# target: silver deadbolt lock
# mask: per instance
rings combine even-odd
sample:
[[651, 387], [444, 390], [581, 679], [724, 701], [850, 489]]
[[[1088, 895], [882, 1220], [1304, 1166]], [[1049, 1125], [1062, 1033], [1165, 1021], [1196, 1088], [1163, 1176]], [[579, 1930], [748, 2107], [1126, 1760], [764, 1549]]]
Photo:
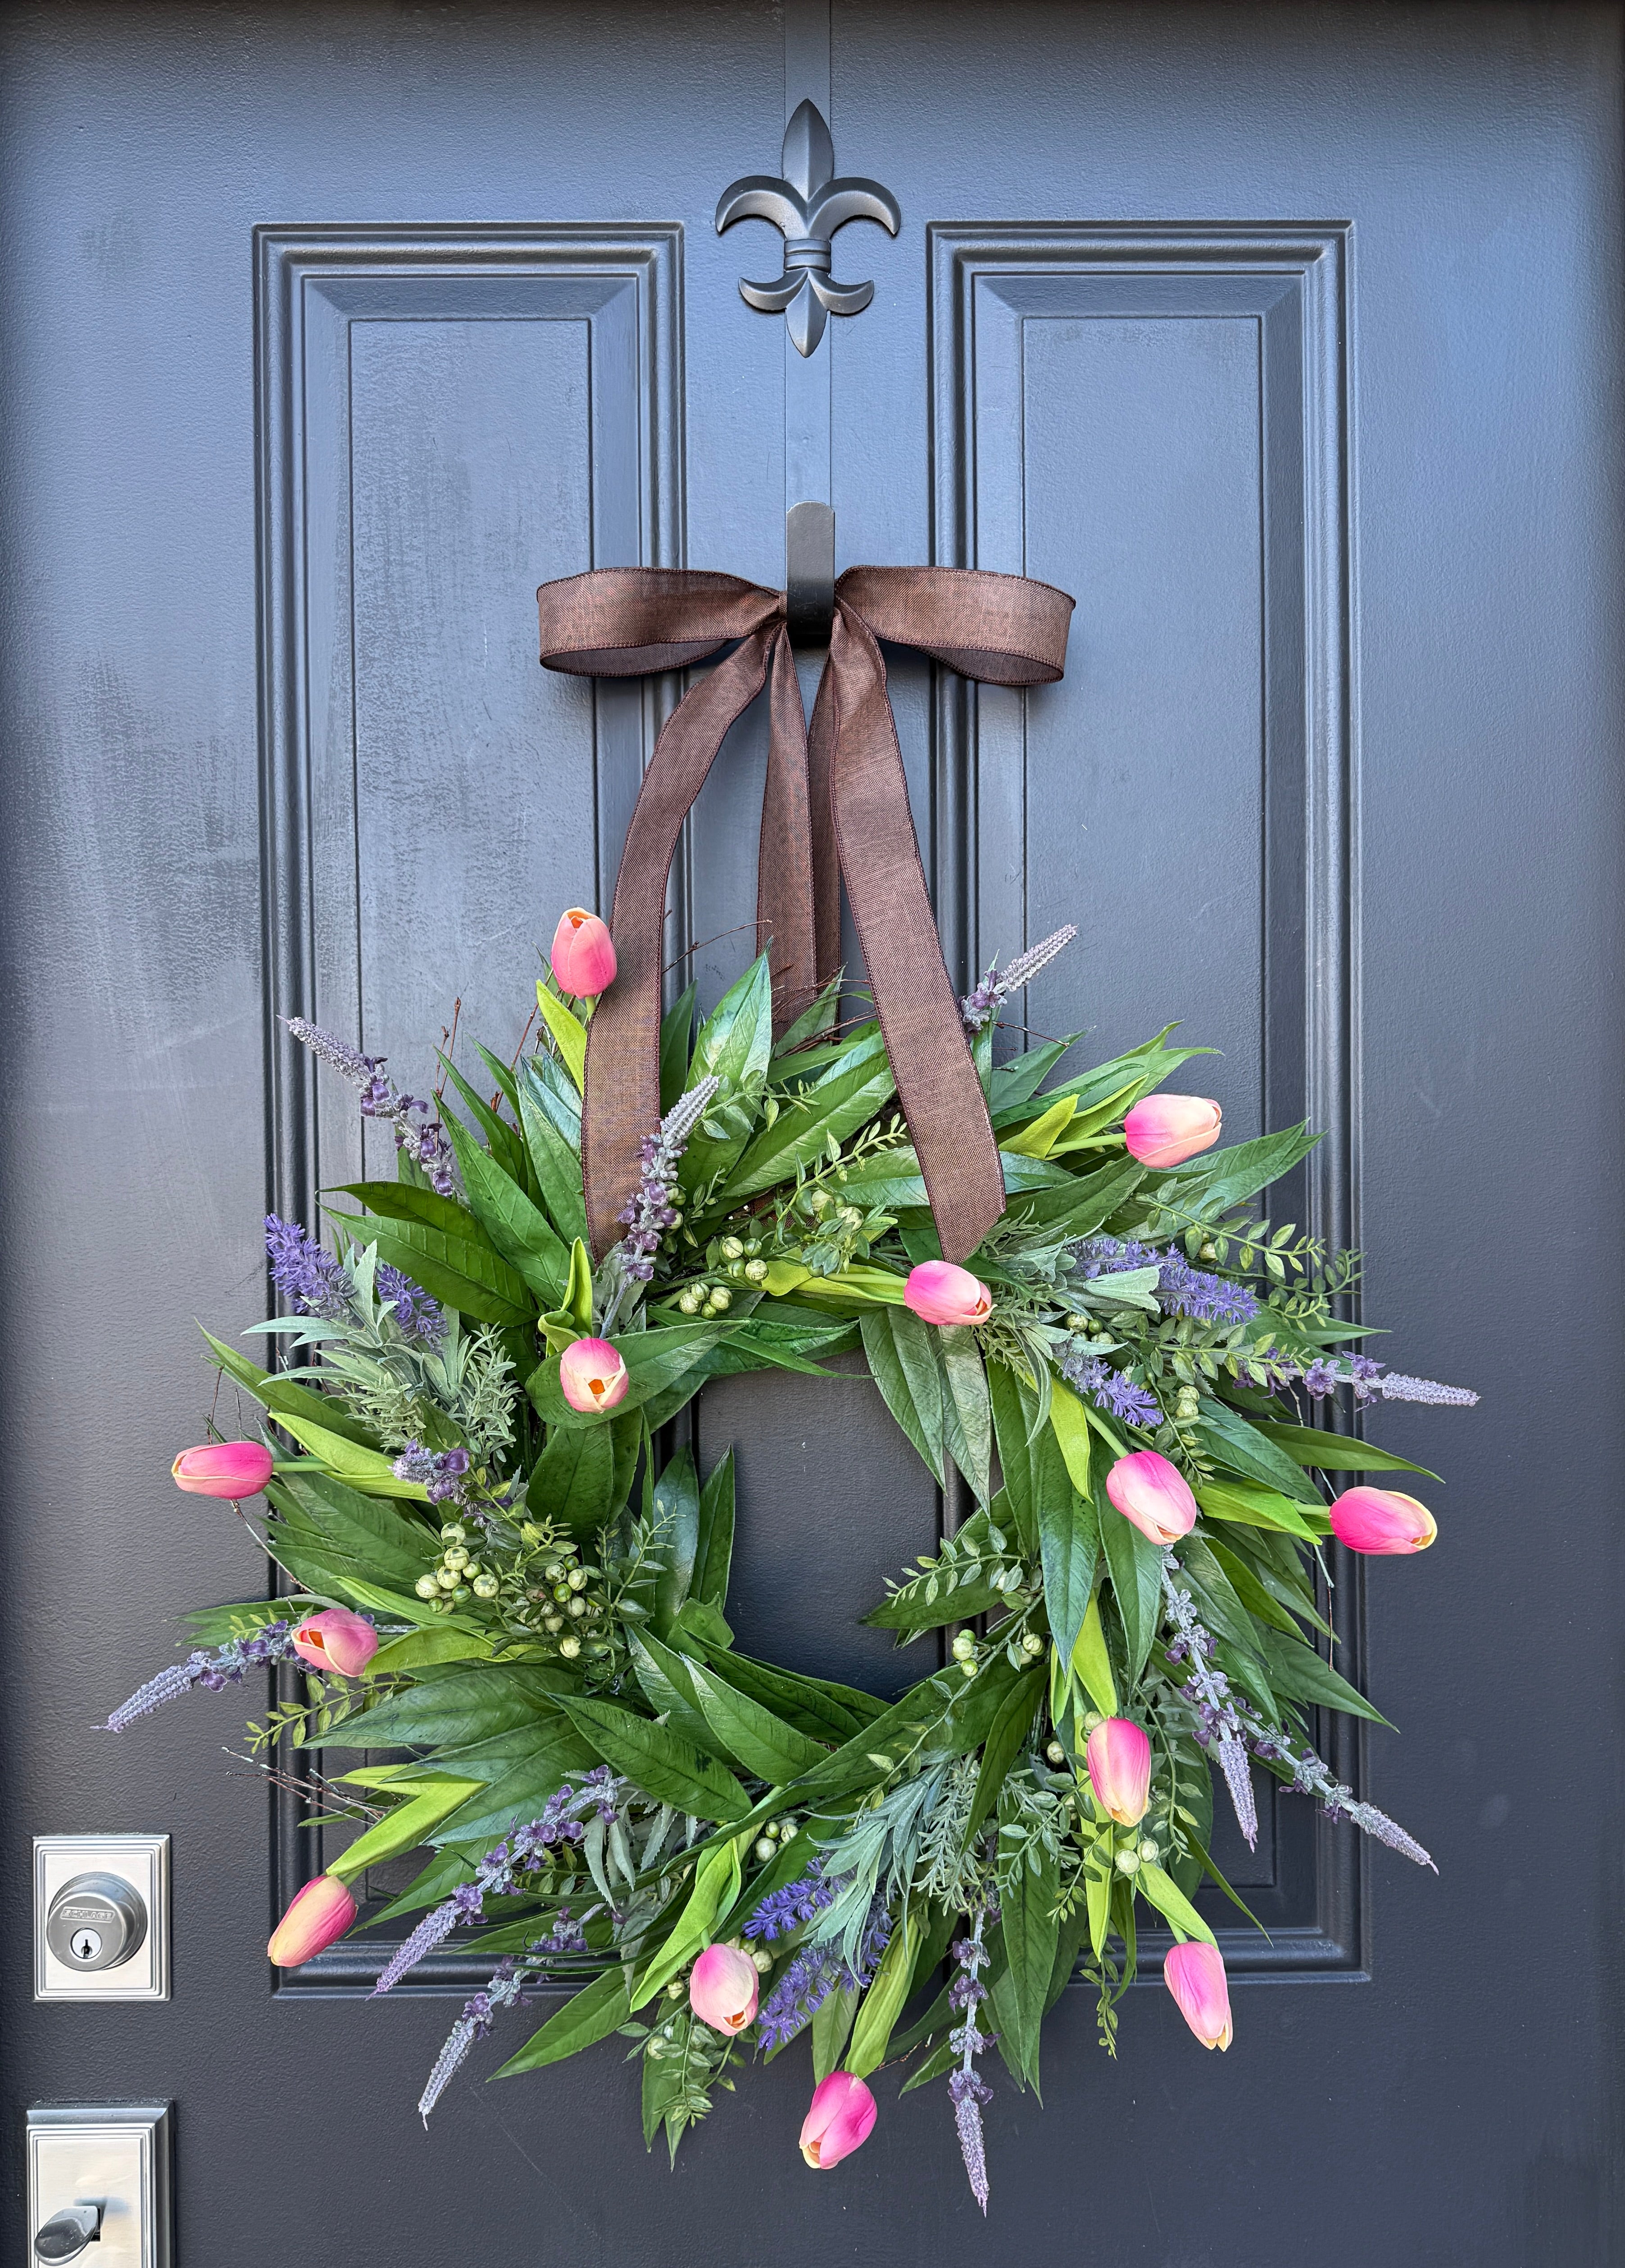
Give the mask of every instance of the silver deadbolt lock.
[[116, 1875], [99, 1872], [78, 1874], [63, 1884], [51, 1899], [47, 1914], [46, 1940], [52, 1955], [71, 1971], [92, 1971], [115, 1968], [130, 1960], [144, 1941], [149, 1920], [145, 1903], [132, 1883]]

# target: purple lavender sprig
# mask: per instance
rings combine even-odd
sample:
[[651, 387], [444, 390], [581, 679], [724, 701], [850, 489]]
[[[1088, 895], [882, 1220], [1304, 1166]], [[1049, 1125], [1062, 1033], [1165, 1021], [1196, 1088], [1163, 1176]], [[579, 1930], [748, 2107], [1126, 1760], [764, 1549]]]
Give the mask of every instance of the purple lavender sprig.
[[1162, 1421], [1162, 1410], [1151, 1390], [1135, 1383], [1099, 1357], [1074, 1350], [1064, 1357], [1060, 1365], [1060, 1374], [1081, 1393], [1087, 1393], [1097, 1406], [1127, 1425], [1155, 1429]]
[[987, 1998], [987, 1988], [980, 1982], [979, 1970], [991, 1959], [982, 1941], [986, 1907], [977, 1907], [970, 1936], [957, 1940], [951, 1948], [959, 1970], [949, 1991], [950, 2007], [964, 2018], [961, 2025], [949, 2034], [949, 2049], [960, 2055], [960, 2066], [949, 2080], [949, 2093], [955, 2106], [956, 2125], [963, 2157], [972, 2193], [986, 2217], [989, 2195], [981, 2106], [992, 2099], [993, 2091], [975, 2068], [974, 2058], [994, 2043], [994, 2035], [982, 2033], [978, 2024], [979, 2006]]
[[1212, 1666], [1216, 1643], [1198, 1618], [1192, 1594], [1176, 1580], [1179, 1565], [1171, 1550], [1163, 1554], [1161, 1578], [1164, 1599], [1177, 1634], [1165, 1656], [1170, 1664], [1188, 1660], [1189, 1675], [1182, 1694], [1196, 1715], [1195, 1738], [1201, 1746], [1215, 1748], [1240, 1829], [1250, 1848], [1256, 1848], [1258, 1821], [1247, 1752], [1246, 1727], [1224, 1673]]
[[1292, 1791], [1318, 1796], [1326, 1816], [1333, 1821], [1345, 1816], [1378, 1841], [1437, 1873], [1437, 1864], [1419, 1843], [1378, 1808], [1355, 1799], [1350, 1787], [1336, 1781], [1318, 1753], [1307, 1747], [1296, 1752], [1288, 1736], [1269, 1727], [1248, 1704], [1237, 1702], [1237, 1710], [1244, 1723], [1245, 1735], [1253, 1754], [1265, 1763], [1280, 1762], [1292, 1766]]
[[[892, 1934], [892, 1918], [884, 1899], [877, 1896], [870, 1904], [855, 1969], [846, 1962], [834, 1940], [808, 1944], [798, 1950], [762, 2008], [757, 2020], [759, 2043], [765, 2051], [782, 2046], [801, 2032], [833, 1991], [860, 1989], [871, 1982]], [[826, 1877], [816, 1860], [803, 1880], [768, 1895], [745, 1924], [745, 1936], [772, 1939], [792, 1933], [831, 1904], [851, 1877]]]
[[[269, 1213], [265, 1218], [266, 1246], [274, 1287], [301, 1312], [324, 1321], [353, 1322], [358, 1318], [353, 1282], [343, 1263], [310, 1236], [303, 1227]], [[387, 1264], [379, 1266], [373, 1281], [380, 1301], [391, 1311], [403, 1336], [427, 1346], [437, 1345], [445, 1335], [445, 1319], [439, 1304], [401, 1270]]]
[[620, 1786], [606, 1766], [590, 1772], [579, 1793], [565, 1784], [550, 1798], [537, 1818], [513, 1831], [480, 1860], [473, 1881], [459, 1886], [447, 1899], [421, 1920], [385, 1965], [371, 1997], [384, 1996], [409, 1971], [439, 1946], [456, 1926], [480, 1920], [486, 1897], [519, 1894], [528, 1887], [526, 1877], [537, 1862], [562, 1845], [580, 1844], [585, 1835], [579, 1820], [587, 1809], [613, 1818]]
[[1387, 1373], [1381, 1363], [1358, 1353], [1341, 1358], [1321, 1357], [1305, 1367], [1282, 1366], [1274, 1374], [1287, 1382], [1299, 1381], [1311, 1398], [1322, 1399], [1333, 1395], [1344, 1385], [1352, 1386], [1356, 1404], [1362, 1406], [1377, 1398], [1437, 1406], [1474, 1406], [1481, 1400], [1477, 1392], [1398, 1373]]
[[1067, 924], [1025, 951], [1001, 971], [995, 963], [989, 968], [972, 993], [960, 1001], [962, 1018], [966, 1028], [973, 1032], [981, 1032], [996, 1015], [1005, 998], [1023, 987], [1076, 937], [1076, 925]]
[[641, 1170], [639, 1189], [617, 1219], [628, 1229], [617, 1248], [624, 1281], [647, 1282], [653, 1278], [655, 1257], [665, 1233], [681, 1222], [681, 1213], [673, 1202], [677, 1169], [694, 1130], [720, 1085], [716, 1076], [707, 1075], [684, 1094], [661, 1120], [655, 1134], [643, 1138], [638, 1147]]
[[409, 1440], [391, 1469], [396, 1479], [424, 1485], [429, 1501], [437, 1505], [450, 1502], [463, 1509], [468, 1506], [465, 1476], [469, 1469], [470, 1459], [467, 1447], [456, 1447], [439, 1452], [432, 1451], [416, 1440]]
[[[293, 1036], [359, 1090], [361, 1113], [392, 1124], [397, 1148], [414, 1158], [439, 1195], [449, 1197], [455, 1193], [451, 1148], [445, 1131], [430, 1102], [400, 1092], [384, 1074], [385, 1057], [372, 1057], [299, 1017], [282, 1019]], [[425, 1123], [413, 1123], [421, 1115]]]
[[198, 1686], [215, 1692], [241, 1682], [247, 1671], [299, 1660], [292, 1645], [292, 1624], [284, 1620], [264, 1625], [247, 1638], [233, 1639], [217, 1649], [195, 1651], [185, 1661], [171, 1665], [147, 1681], [112, 1712], [104, 1728], [120, 1732], [174, 1698]]
[[1194, 1269], [1178, 1247], [1160, 1249], [1135, 1240], [1098, 1235], [1080, 1241], [1070, 1248], [1087, 1281], [1108, 1275], [1155, 1267], [1160, 1271], [1156, 1294], [1164, 1312], [1201, 1322], [1228, 1325], [1252, 1322], [1259, 1312], [1259, 1300], [1249, 1287], [1222, 1275]]
[[587, 1952], [587, 1941], [580, 1927], [572, 1919], [568, 1908], [561, 1908], [550, 1932], [528, 1941], [521, 1956], [510, 1956], [500, 1962], [486, 1986], [470, 1998], [440, 2051], [417, 2106], [425, 2124], [436, 2103], [475, 2044], [491, 2032], [497, 2014], [504, 2007], [521, 2003], [530, 1972], [555, 1955]]
[[831, 1904], [846, 1880], [826, 1876], [822, 1858], [815, 1855], [803, 1876], [767, 1894], [744, 1923], [742, 1933], [747, 1938], [772, 1940], [788, 1934], [814, 1918], [816, 1913]]

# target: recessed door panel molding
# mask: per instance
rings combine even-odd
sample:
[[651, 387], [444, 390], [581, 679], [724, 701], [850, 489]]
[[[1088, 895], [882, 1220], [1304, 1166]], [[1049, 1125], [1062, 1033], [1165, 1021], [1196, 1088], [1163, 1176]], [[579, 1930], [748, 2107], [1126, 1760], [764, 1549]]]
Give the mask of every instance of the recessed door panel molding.
[[[459, 939], [464, 1027], [503, 1047], [513, 971], [524, 966], [566, 874], [606, 903], [656, 716], [642, 685], [601, 688], [538, 671], [532, 593], [541, 580], [592, 567], [682, 563], [681, 229], [608, 227], [262, 230], [257, 232], [268, 1021], [276, 1181], [284, 1204], [304, 1210], [321, 1144], [321, 1178], [336, 1182], [388, 1163], [363, 1151], [351, 1113], [319, 1132], [321, 1101], [302, 1049], [281, 1038], [277, 1015], [302, 1012], [387, 1053], [451, 1020], [440, 937]], [[432, 1066], [399, 1061], [403, 1082], [432, 1077]]]
[[[322, 1080], [277, 1020], [301, 1012], [385, 1056], [402, 1086], [426, 1094], [437, 1068], [420, 1050], [462, 999], [461, 1035], [511, 1053], [525, 1018], [519, 986], [570, 895], [607, 904], [661, 704], [643, 683], [597, 686], [538, 668], [533, 591], [543, 580], [597, 566], [682, 564], [681, 228], [661, 226], [272, 229], [257, 231], [262, 651], [263, 887], [271, 1203], [284, 1217], [313, 1220], [317, 1189], [394, 1168], [388, 1144]], [[278, 1910], [319, 1860], [302, 1798], [277, 1794], [273, 1900]], [[278, 1989], [342, 1991], [371, 1984], [388, 1949], [338, 1946]], [[482, 1981], [489, 1966], [448, 1955], [425, 1966], [418, 1983]], [[381, 1899], [405, 1879], [367, 1885]]]
[[[1224, 1101], [1228, 1130], [1242, 1137], [1305, 1117], [1327, 1130], [1291, 1210], [1332, 1246], [1357, 1241], [1357, 898], [1353, 862], [1352, 475], [1348, 449], [1349, 230], [1341, 224], [1240, 225], [936, 225], [930, 232], [934, 542], [938, 562], [1052, 580], [1078, 599], [1065, 681], [1034, 696], [949, 681], [937, 696], [937, 890], [951, 967], [966, 974], [1073, 919], [1080, 940], [1028, 990], [1027, 1022], [1045, 1035], [1086, 1027], [1100, 1057], [1139, 1042], [1178, 1012], [1189, 1038], [1225, 1050], [1198, 1083]], [[1358, 1840], [1261, 1781], [1269, 1822], [1253, 1859], [1239, 1844], [1217, 1854], [1274, 1940], [1222, 1929], [1227, 1962], [1275, 1974], [1358, 1974], [1364, 1964]], [[1362, 1588], [1356, 1571], [1337, 1586], [1340, 1666], [1358, 1678]], [[1358, 1770], [1359, 1735], [1326, 1723], [1327, 1758], [1346, 1779]]]

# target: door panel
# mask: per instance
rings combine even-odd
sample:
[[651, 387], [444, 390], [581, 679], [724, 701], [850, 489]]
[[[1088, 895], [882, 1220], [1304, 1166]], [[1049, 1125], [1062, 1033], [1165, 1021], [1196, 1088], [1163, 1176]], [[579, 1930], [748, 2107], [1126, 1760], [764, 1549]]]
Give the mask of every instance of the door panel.
[[[1024, 701], [888, 657], [920, 837], [952, 969], [964, 981], [1064, 920], [1081, 936], [1031, 990], [1025, 1016], [1043, 1032], [1086, 1028], [1106, 1052], [1179, 1015], [1233, 1129], [1309, 1115], [1326, 1128], [1298, 1216], [1366, 1252], [1395, 1366], [1459, 1378], [1486, 1401], [1458, 1420], [1385, 1411], [1378, 1437], [1451, 1484], [1423, 1562], [1340, 1579], [1335, 1609], [1356, 1672], [1406, 1733], [1348, 1736], [1333, 1760], [1436, 1852], [1437, 1881], [1277, 1798], [1237, 1878], [1274, 1943], [1251, 1941], [1226, 2057], [1193, 2049], [1152, 1970], [1102, 2058], [1087, 1993], [1062, 2006], [1045, 2050], [1045, 2108], [999, 2079], [988, 2136], [999, 2240], [1070, 2257], [1080, 2246], [1169, 2268], [1376, 2260], [1592, 2266], [1616, 2254], [1617, 1966], [1607, 1955], [1619, 1793], [1577, 1728], [1601, 1724], [1617, 1634], [1620, 114], [1615, 7], [246, 1], [228, 11], [166, 2], [9, 7], [3, 20], [9, 1834], [0, 1862], [19, 1918], [28, 1836], [167, 1829], [174, 1837], [175, 1999], [166, 2007], [39, 2008], [12, 1964], [8, 2132], [26, 2102], [174, 2098], [183, 2263], [282, 2260], [294, 2245], [417, 2268], [465, 2254], [620, 2268], [883, 2257], [936, 2268], [984, 2257], [942, 2103], [883, 2080], [881, 2124], [831, 2180], [811, 2179], [794, 2152], [807, 2074], [794, 2053], [724, 2098], [673, 2176], [639, 2148], [632, 2079], [611, 2044], [562, 2071], [487, 2089], [488, 2046], [425, 2135], [410, 2106], [467, 1989], [458, 1960], [378, 2007], [361, 2006], [366, 1962], [272, 1993], [261, 1950], [278, 1878], [310, 1863], [310, 1832], [225, 1756], [233, 1704], [199, 1697], [120, 1741], [87, 1729], [165, 1656], [176, 1604], [244, 1595], [260, 1579], [251, 1537], [176, 1498], [165, 1475], [212, 1388], [191, 1317], [229, 1333], [264, 1311], [255, 1219], [359, 1166], [351, 1122], [323, 1109], [274, 1020], [296, 1006], [364, 1036], [417, 1089], [460, 997], [476, 1035], [511, 1047], [536, 950], [575, 895], [602, 899], [669, 685], [595, 688], [535, 667], [533, 589], [545, 577], [632, 559], [778, 581], [783, 508], [826, 493], [840, 561], [980, 564], [1060, 584], [1079, 599], [1066, 679]], [[862, 1379], [724, 1381], [703, 1398], [706, 1462], [736, 1441], [742, 1643], [879, 1685], [914, 1672], [853, 1618], [942, 1509]], [[897, 241], [854, 226], [836, 270], [877, 284], [810, 363], [736, 295], [779, 248], [758, 224], [717, 237], [720, 188], [772, 170], [787, 112], [809, 92], [843, 170], [897, 195]], [[762, 719], [725, 747], [678, 865], [672, 980], [714, 998], [749, 957]]]

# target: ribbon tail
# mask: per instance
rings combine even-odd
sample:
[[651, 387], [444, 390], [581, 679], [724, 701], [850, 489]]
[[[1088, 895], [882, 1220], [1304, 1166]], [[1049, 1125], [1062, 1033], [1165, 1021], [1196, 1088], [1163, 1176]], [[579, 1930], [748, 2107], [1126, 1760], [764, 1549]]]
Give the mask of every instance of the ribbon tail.
[[588, 1027], [583, 1104], [582, 1163], [588, 1226], [595, 1257], [601, 1260], [619, 1237], [618, 1216], [639, 1185], [640, 1141], [655, 1132], [660, 1118], [659, 1049], [664, 925], [669, 871], [682, 828], [730, 725], [763, 688], [777, 631], [772, 624], [754, 631], [684, 696], [660, 733], [631, 821], [618, 873], [611, 925], [618, 964], [616, 983], [599, 998]]
[[812, 831], [809, 794], [807, 728], [790, 637], [781, 629], [774, 642], [771, 675], [769, 747], [758, 855], [757, 951], [771, 948], [774, 1033], [779, 1036], [815, 998], [818, 978], [815, 931]]
[[826, 666], [821, 676], [814, 707], [808, 747], [808, 768], [811, 834], [816, 980], [820, 988], [834, 977], [841, 966], [840, 900], [840, 867], [832, 802], [832, 777], [836, 709], [832, 672]]
[[831, 782], [839, 860], [903, 1108], [918, 1155], [944, 1258], [959, 1263], [969, 1256], [1005, 1210], [1005, 1191], [998, 1149], [941, 949], [910, 814], [905, 781], [879, 646], [866, 623], [845, 604], [837, 604], [829, 666], [835, 703]]

